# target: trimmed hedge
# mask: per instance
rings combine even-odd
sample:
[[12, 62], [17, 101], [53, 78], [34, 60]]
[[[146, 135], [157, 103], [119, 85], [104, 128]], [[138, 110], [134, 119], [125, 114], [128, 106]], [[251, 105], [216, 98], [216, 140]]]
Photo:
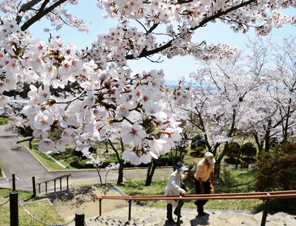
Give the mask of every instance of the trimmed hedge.
[[241, 154], [240, 145], [236, 142], [232, 142], [228, 144], [226, 151], [226, 155], [231, 158], [240, 158]]

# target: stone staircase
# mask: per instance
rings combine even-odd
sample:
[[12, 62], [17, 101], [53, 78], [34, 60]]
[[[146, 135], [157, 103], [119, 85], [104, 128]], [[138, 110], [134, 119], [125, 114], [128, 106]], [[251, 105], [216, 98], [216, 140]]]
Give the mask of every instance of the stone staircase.
[[[86, 223], [90, 226], [106, 225], [111, 226], [126, 226], [130, 225], [137, 226], [164, 226], [177, 225], [176, 223], [172, 224], [166, 221], [166, 208], [156, 207], [144, 207], [133, 205], [131, 211], [131, 220], [128, 222], [128, 206], [120, 209], [105, 213], [100, 217], [94, 217], [86, 219]], [[222, 226], [236, 226], [240, 225], [245, 226], [247, 225], [252, 226], [260, 226], [263, 212], [256, 213], [249, 211], [206, 210], [208, 214], [202, 217], [197, 217], [196, 209], [189, 209], [183, 208], [182, 211], [181, 226], [197, 226], [201, 225]], [[296, 226], [296, 214], [289, 214], [282, 212], [272, 214], [268, 214], [266, 226]], [[175, 220], [177, 223], [177, 218], [175, 215]]]

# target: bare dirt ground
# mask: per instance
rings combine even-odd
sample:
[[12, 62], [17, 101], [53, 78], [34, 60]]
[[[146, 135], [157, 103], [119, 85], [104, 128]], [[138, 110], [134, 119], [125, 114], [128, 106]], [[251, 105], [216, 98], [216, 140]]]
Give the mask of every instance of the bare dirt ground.
[[[74, 216], [77, 211], [82, 211], [85, 213], [85, 217], [88, 218], [99, 215], [99, 201], [93, 202], [93, 198], [101, 196], [116, 196], [121, 195], [106, 185], [95, 184], [86, 186], [73, 188], [68, 191], [62, 191], [54, 193], [49, 193], [44, 195], [44, 197], [48, 197], [51, 202], [55, 208], [64, 219], [66, 223], [67, 222], [73, 220]], [[102, 200], [102, 214], [109, 212], [113, 210], [128, 206], [128, 203], [126, 201], [116, 200]], [[147, 170], [146, 168], [140, 168], [138, 169], [128, 169], [124, 170], [124, 180], [137, 180], [146, 178]], [[168, 178], [174, 169], [165, 167], [166, 168], [162, 168], [156, 169], [154, 174], [153, 179], [163, 179]]]
[[[55, 208], [64, 219], [66, 223], [67, 222], [73, 220], [77, 211], [83, 211], [86, 218], [99, 215], [99, 201], [93, 202], [93, 198], [105, 195], [106, 196], [118, 196], [118, 193], [117, 193], [106, 185], [100, 185], [96, 184], [96, 185], [87, 186], [66, 191], [59, 192], [43, 195], [49, 199]], [[127, 201], [117, 200], [102, 200], [102, 214], [116, 209], [128, 206]]]

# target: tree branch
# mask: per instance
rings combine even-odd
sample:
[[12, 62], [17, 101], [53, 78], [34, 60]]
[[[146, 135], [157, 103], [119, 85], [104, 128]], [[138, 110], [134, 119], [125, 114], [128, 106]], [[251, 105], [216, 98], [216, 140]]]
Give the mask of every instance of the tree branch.
[[[62, 4], [68, 0], [61, 0], [55, 3], [44, 10], [44, 9], [46, 5], [49, 1], [50, 0], [46, 0], [42, 5], [38, 13], [30, 19], [25, 23], [22, 25], [21, 30], [24, 31], [26, 30], [33, 24], [37, 21], [39, 20], [50, 12], [54, 9]], [[42, 8], [42, 12], [41, 10]]]
[[[248, 0], [250, 1], [243, 2], [240, 4], [236, 6], [230, 8], [224, 11], [220, 11], [209, 17], [207, 17], [200, 22], [199, 25], [191, 28], [189, 29], [193, 31], [205, 25], [209, 22], [213, 20], [218, 19], [219, 17], [227, 14], [244, 6], [251, 4], [251, 3], [257, 1], [255, 0]], [[166, 44], [159, 47], [155, 49], [147, 51], [145, 48], [138, 57], [138, 58], [145, 57], [155, 54], [164, 50], [167, 49], [172, 46], [172, 41], [174, 40], [171, 40], [166, 43]], [[136, 59], [132, 56], [134, 55], [127, 55], [126, 58], [127, 60]], [[186, 3], [181, 0], [178, 2], [179, 4]], [[188, 2], [190, 1], [185, 1]]]
[[[26, 12], [27, 11], [33, 6], [34, 6], [40, 2], [42, 0], [33, 0], [25, 4], [23, 4], [18, 12], [18, 14], [22, 12]], [[22, 18], [23, 17], [18, 15], [16, 20], [18, 25], [19, 24], [20, 24]]]

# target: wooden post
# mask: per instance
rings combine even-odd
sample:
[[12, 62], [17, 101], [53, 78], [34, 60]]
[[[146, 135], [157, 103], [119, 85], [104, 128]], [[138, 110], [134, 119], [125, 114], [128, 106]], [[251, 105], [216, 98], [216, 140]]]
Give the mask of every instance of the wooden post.
[[69, 185], [68, 181], [69, 179], [69, 175], [66, 176], [67, 180], [67, 190], [69, 190]]
[[18, 214], [18, 192], [14, 191], [10, 192], [10, 226], [17, 226], [19, 225]]
[[[180, 220], [181, 212], [181, 208], [180, 208], [177, 214], [177, 226], [180, 226]], [[179, 202], [183, 202], [183, 200], [179, 200], [178, 203], [178, 208], [179, 206]]]
[[75, 226], [84, 226], [84, 221], [85, 215], [83, 211], [77, 211], [75, 214]]
[[62, 178], [60, 176], [60, 190], [62, 190]]
[[45, 182], [45, 188], [47, 194], [47, 182]]
[[12, 190], [15, 191], [16, 190], [15, 181], [15, 174], [12, 174]]
[[56, 180], [54, 180], [54, 192], [56, 192]]
[[35, 180], [35, 176], [33, 176], [32, 179], [33, 193], [33, 197], [36, 197], [36, 187]]
[[[129, 214], [128, 219], [130, 222], [131, 218], [131, 204], [132, 200], [130, 200], [132, 199], [128, 200], [129, 204]], [[130, 198], [131, 198], [131, 197], [130, 196]]]
[[[268, 199], [264, 200], [265, 203], [262, 217], [261, 226], [265, 226], [266, 222], [267, 214], [269, 206], [270, 199]], [[267, 195], [270, 195], [268, 192]]]
[[102, 208], [101, 203], [102, 203], [102, 199], [99, 199], [99, 216], [101, 216], [101, 212]]

